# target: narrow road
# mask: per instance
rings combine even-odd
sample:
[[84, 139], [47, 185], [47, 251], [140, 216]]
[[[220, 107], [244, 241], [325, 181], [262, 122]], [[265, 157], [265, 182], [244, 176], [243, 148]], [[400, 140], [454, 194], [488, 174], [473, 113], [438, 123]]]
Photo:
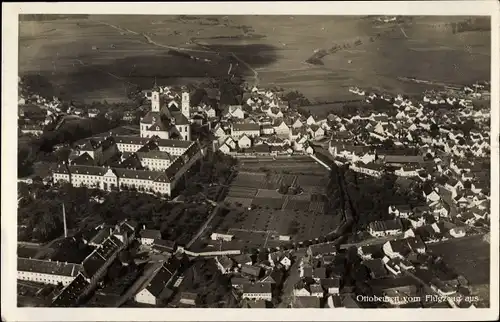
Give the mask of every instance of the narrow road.
[[400, 27], [400, 29], [402, 33], [405, 37], [405, 38], [409, 38], [402, 27]]
[[153, 265], [146, 267], [143, 273], [132, 285], [117, 301], [113, 307], [119, 307], [129, 300], [129, 299], [133, 297], [145, 286], [151, 281], [154, 272], [159, 269], [164, 263], [158, 262]]
[[348, 248], [353, 246], [355, 247], [359, 247], [369, 245], [373, 245], [382, 244], [388, 241], [399, 239], [403, 237], [402, 235], [398, 235], [394, 236], [388, 236], [376, 238], [367, 239], [357, 243], [342, 244], [340, 247], [342, 249], [348, 249]]
[[83, 66], [93, 69], [106, 74], [114, 78], [130, 85], [138, 86], [137, 85], [137, 84], [130, 82], [124, 78], [116, 75], [107, 71], [93, 66], [85, 63], [81, 60], [79, 59], [75, 59], [76, 63], [77, 62]]
[[257, 86], [259, 82], [258, 76], [258, 72], [254, 69], [247, 63], [232, 52], [230, 54], [237, 60], [248, 68], [254, 75], [253, 77], [254, 81], [253, 85], [251, 86]]
[[299, 269], [299, 261], [297, 260], [290, 268], [288, 278], [284, 281], [280, 305], [279, 303], [278, 308], [287, 308], [289, 304], [291, 304], [293, 297], [293, 290], [295, 286], [300, 280]]
[[193, 244], [204, 232], [207, 228], [209, 224], [214, 217], [217, 213], [219, 209], [220, 206], [218, 204], [213, 210], [209, 217], [208, 217], [206, 221], [203, 225], [199, 230], [195, 236], [187, 243], [186, 248], [187, 249], [189, 249]]

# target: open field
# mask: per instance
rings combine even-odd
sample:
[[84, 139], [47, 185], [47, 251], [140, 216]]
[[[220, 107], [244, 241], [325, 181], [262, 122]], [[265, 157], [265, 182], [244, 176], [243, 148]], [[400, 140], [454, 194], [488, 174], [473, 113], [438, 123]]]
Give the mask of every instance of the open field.
[[[372, 87], [377, 84], [378, 89], [391, 92], [403, 90], [408, 93], [422, 90], [420, 85], [399, 82], [398, 76], [410, 76], [435, 81], [461, 83], [489, 78], [490, 36], [488, 32], [465, 32], [456, 34], [442, 26], [461, 17], [416, 17], [400, 26], [392, 24], [375, 25], [372, 19], [350, 16], [233, 16], [229, 17], [127, 16], [94, 15], [86, 19], [73, 19], [36, 22], [24, 21], [20, 23], [20, 74], [40, 72], [61, 88], [64, 93], [89, 101], [100, 99], [111, 101], [125, 100], [124, 84], [133, 83], [149, 87], [155, 75], [161, 83], [179, 84], [200, 81], [205, 77], [226, 74], [231, 63], [243, 73], [265, 85], [278, 85], [288, 89], [297, 89], [314, 101], [351, 99], [352, 95], [346, 91], [349, 86]], [[304, 63], [316, 49], [329, 49], [336, 45], [355, 42], [357, 39], [363, 42], [355, 48], [346, 48], [324, 57], [322, 67]], [[197, 61], [173, 55], [168, 51], [178, 50], [211, 62]]]
[[472, 295], [479, 297], [480, 307], [489, 307], [490, 289], [490, 244], [483, 240], [483, 234], [472, 236], [429, 245], [429, 249], [434, 253], [443, 257], [445, 262], [453, 268], [457, 273], [462, 275], [469, 281]]
[[[97, 20], [76, 20], [77, 19], [36, 22], [32, 21], [20, 23], [19, 70], [21, 75], [40, 73], [58, 87], [60, 96], [86, 101], [103, 100], [110, 102], [126, 100], [126, 87], [135, 83], [147, 89], [151, 86], [155, 76], [160, 84], [184, 84], [202, 81], [207, 77], [227, 74], [229, 63], [227, 59], [210, 52], [195, 53], [197, 57], [211, 61], [209, 62], [192, 60], [172, 53], [173, 48], [166, 48], [150, 42], [140, 33], [121, 30]], [[166, 37], [162, 40], [172, 43], [170, 38]], [[152, 24], [142, 22], [145, 27]]]
[[430, 250], [434, 253], [438, 254], [443, 257], [446, 263], [447, 263], [456, 270], [458, 274], [462, 274], [471, 284], [485, 284], [489, 283], [490, 267], [490, 244], [487, 243], [482, 239], [483, 235], [475, 235], [473, 236], [429, 245]]

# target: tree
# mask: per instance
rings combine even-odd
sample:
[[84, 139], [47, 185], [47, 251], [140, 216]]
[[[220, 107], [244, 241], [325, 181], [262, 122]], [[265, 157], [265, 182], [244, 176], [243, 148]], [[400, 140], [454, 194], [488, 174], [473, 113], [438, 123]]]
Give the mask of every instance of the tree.
[[430, 126], [430, 135], [434, 138], [438, 136], [439, 134], [439, 128], [437, 124], [433, 123]]
[[389, 150], [393, 148], [394, 148], [394, 141], [390, 139], [387, 139], [382, 142], [382, 144], [383, 148]]

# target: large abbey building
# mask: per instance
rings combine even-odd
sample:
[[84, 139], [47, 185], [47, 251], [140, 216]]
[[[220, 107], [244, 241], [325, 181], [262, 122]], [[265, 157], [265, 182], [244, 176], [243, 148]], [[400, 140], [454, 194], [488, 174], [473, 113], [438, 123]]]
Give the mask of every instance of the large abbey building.
[[75, 186], [84, 186], [107, 190], [134, 188], [141, 191], [171, 196], [178, 184], [190, 168], [203, 157], [204, 152], [199, 142], [191, 142], [190, 114], [190, 100], [189, 93], [184, 89], [180, 94], [172, 92], [169, 88], [161, 88], [155, 85], [148, 96], [151, 101], [151, 110], [140, 120], [140, 136], [131, 136], [111, 135], [103, 137], [97, 136], [85, 139], [80, 144], [76, 143], [74, 152], [77, 157], [64, 164], [59, 165], [53, 174], [55, 182], [61, 181], [68, 182]]
[[162, 89], [155, 85], [151, 93], [151, 110], [140, 120], [140, 136], [147, 138], [157, 136], [162, 139], [177, 139], [191, 141], [190, 116], [190, 100], [189, 93], [183, 89], [181, 96], [181, 100], [180, 105], [176, 98], [165, 94]]

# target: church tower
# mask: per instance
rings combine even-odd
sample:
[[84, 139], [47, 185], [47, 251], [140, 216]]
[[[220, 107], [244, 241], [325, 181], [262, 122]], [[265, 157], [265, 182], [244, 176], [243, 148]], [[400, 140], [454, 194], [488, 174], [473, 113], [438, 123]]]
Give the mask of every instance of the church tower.
[[190, 98], [189, 93], [187, 90], [183, 90], [182, 92], [181, 101], [181, 111], [184, 116], [189, 120], [190, 118]]
[[151, 100], [152, 112], [160, 112], [160, 90], [156, 83], [156, 79], [155, 78], [155, 83], [153, 89], [152, 88]]

